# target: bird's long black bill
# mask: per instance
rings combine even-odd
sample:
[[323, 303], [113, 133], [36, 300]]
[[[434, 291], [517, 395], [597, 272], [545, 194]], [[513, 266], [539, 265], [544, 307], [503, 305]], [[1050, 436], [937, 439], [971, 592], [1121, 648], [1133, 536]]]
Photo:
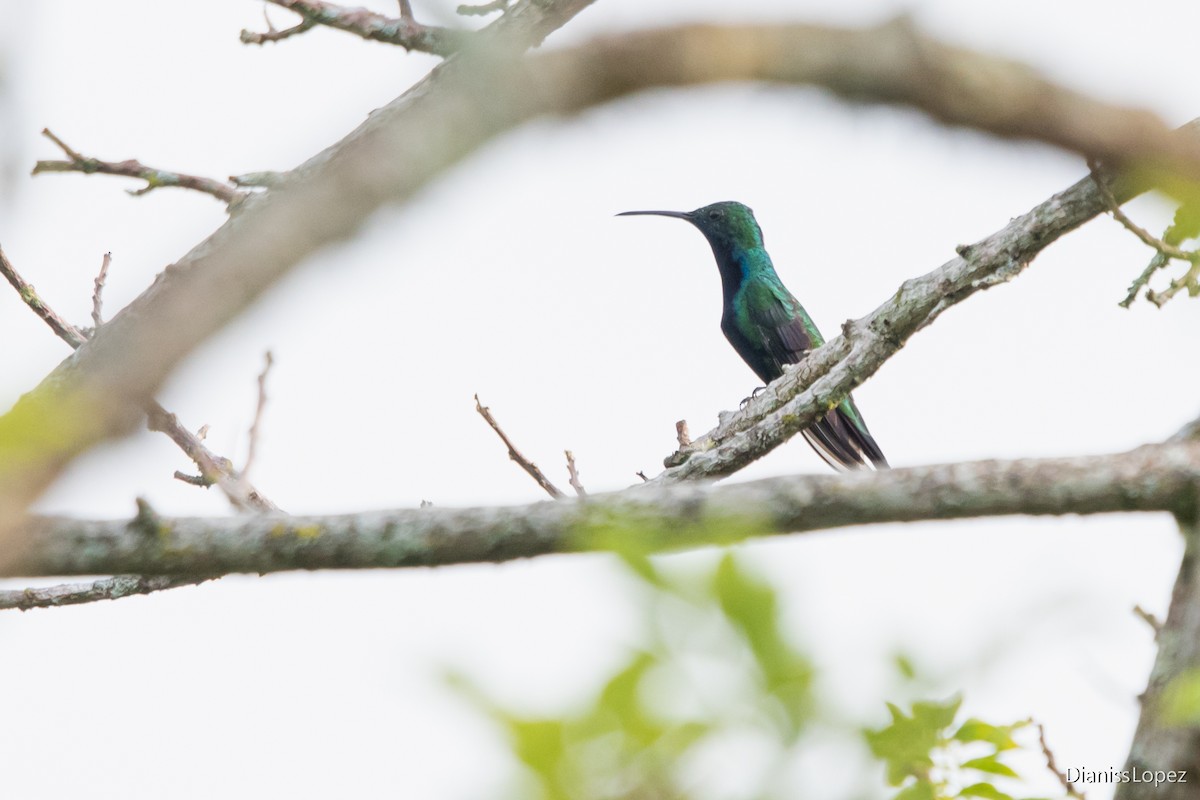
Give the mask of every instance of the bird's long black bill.
[[690, 219], [689, 214], [684, 212], [657, 210], [640, 210], [621, 212], [615, 216], [652, 215], [670, 217], [685, 219]]

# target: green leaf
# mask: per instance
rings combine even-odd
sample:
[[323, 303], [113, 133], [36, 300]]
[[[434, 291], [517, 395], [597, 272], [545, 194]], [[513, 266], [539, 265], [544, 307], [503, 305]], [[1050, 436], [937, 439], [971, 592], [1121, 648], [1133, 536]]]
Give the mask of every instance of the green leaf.
[[523, 719], [511, 714], [502, 720], [507, 727], [514, 755], [530, 769], [538, 779], [542, 787], [544, 797], [554, 800], [566, 800], [571, 794], [562, 783], [562, 771], [560, 767], [567, 754], [564, 738], [564, 723], [559, 720], [545, 720]]
[[986, 800], [1014, 800], [1011, 796], [998, 790], [992, 785], [988, 783], [978, 783], [965, 787], [959, 792], [959, 797], [973, 797], [986, 798]]
[[913, 716], [918, 723], [938, 731], [948, 728], [952, 724], [962, 702], [962, 697], [956, 695], [941, 703], [930, 701], [918, 701], [913, 704]]
[[649, 651], [635, 651], [625, 666], [612, 676], [600, 692], [590, 715], [581, 721], [580, 732], [587, 735], [599, 735], [617, 729], [643, 747], [649, 746], [666, 732], [667, 726], [655, 719], [647, 711], [642, 703], [640, 688], [646, 674], [658, 664], [658, 657]]
[[812, 706], [810, 693], [813, 671], [807, 660], [787, 643], [781, 629], [776, 592], [770, 584], [744, 570], [732, 553], [727, 553], [720, 561], [713, 578], [712, 589], [727, 619], [747, 642], [763, 677], [766, 690], [775, 697], [789, 718], [791, 733], [797, 733]]
[[659, 590], [669, 590], [668, 582], [651, 560], [649, 548], [642, 548], [630, 543], [624, 539], [614, 538], [610, 546], [611, 551], [622, 561], [632, 574], [648, 585]]
[[1009, 766], [1001, 762], [994, 756], [987, 756], [969, 760], [961, 765], [964, 769], [971, 769], [987, 773], [999, 775], [1012, 778], [1019, 778], [1019, 775]]
[[931, 753], [940, 743], [939, 728], [932, 727], [913, 717], [909, 717], [900, 709], [892, 704], [887, 704], [893, 718], [892, 724], [877, 730], [865, 730], [864, 735], [873, 754], [885, 762], [887, 778], [890, 785], [899, 785], [909, 777], [916, 777], [920, 780], [926, 779], [933, 766]]
[[937, 800], [936, 795], [936, 790], [933, 784], [927, 780], [918, 780], [918, 781], [900, 791], [892, 800]]
[[1023, 721], [1005, 726], [997, 726], [975, 718], [970, 718], [962, 724], [953, 735], [954, 740], [966, 743], [975, 742], [982, 742], [994, 745], [998, 751], [1010, 750], [1019, 747], [1012, 737], [1014, 731], [1028, 725], [1028, 721]]
[[1197, 238], [1200, 234], [1200, 204], [1195, 197], [1190, 197], [1178, 206], [1172, 224], [1163, 235], [1163, 241], [1169, 244], [1178, 245], [1188, 239]]
[[625, 711], [638, 708], [638, 693], [640, 684], [649, 669], [657, 663], [657, 655], [643, 650], [633, 651], [627, 664], [612, 676], [602, 689], [597, 704]]

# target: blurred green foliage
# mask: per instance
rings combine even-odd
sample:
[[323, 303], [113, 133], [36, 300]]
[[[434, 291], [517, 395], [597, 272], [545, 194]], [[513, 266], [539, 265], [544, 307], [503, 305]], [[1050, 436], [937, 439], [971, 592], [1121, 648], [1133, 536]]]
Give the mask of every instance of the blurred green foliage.
[[1171, 225], [1162, 234], [1159, 241], [1190, 254], [1186, 267], [1170, 281], [1165, 288], [1157, 291], [1149, 287], [1152, 277], [1172, 264], [1172, 258], [1158, 248], [1142, 273], [1133, 281], [1125, 298], [1119, 305], [1128, 309], [1144, 288], [1146, 299], [1160, 307], [1181, 291], [1186, 290], [1190, 297], [1200, 296], [1200, 253], [1194, 247], [1190, 250], [1184, 247], [1185, 243], [1200, 238], [1200, 186], [1195, 181], [1163, 171], [1143, 168], [1130, 173], [1133, 180], [1155, 186], [1161, 194], [1179, 203]]
[[[843, 765], [821, 764], [819, 770], [851, 769], [860, 793], [882, 797], [883, 786], [871, 780], [870, 758], [883, 765], [887, 783], [900, 788], [893, 800], [936, 800], [977, 797], [1004, 800], [1012, 797], [993, 785], [996, 779], [1012, 781], [1019, 776], [999, 757], [1018, 746], [1012, 734], [1028, 723], [998, 726], [973, 718], [955, 726], [960, 700], [913, 703], [909, 713], [890, 703], [891, 724], [877, 730], [863, 730], [859, 724], [832, 721], [818, 699], [814, 664], [787, 635], [776, 589], [730, 551], [696, 569], [694, 558], [687, 568], [629, 550], [619, 553], [644, 591], [645, 641], [633, 649], [585, 702], [555, 717], [532, 716], [500, 705], [460, 678], [454, 680], [460, 690], [503, 729], [514, 756], [531, 780], [517, 795], [553, 800], [598, 800], [610, 798], [795, 798], [795, 774], [807, 750], [839, 728], [856, 749]], [[897, 657], [896, 672], [901, 681], [910, 682], [918, 671], [907, 658]], [[814, 774], [811, 760], [798, 769]], [[746, 758], [748, 743], [758, 755]]]
[[947, 800], [976, 797], [992, 800], [1014, 800], [1011, 795], [1000, 790], [993, 782], [995, 777], [1020, 780], [1018, 773], [1001, 759], [1001, 754], [1021, 747], [1013, 736], [1014, 732], [1031, 724], [1027, 720], [1001, 727], [972, 717], [955, 726], [961, 703], [960, 696], [943, 702], [914, 702], [909, 713], [889, 703], [892, 722], [883, 728], [865, 731], [865, 736], [874, 756], [884, 762], [889, 785], [902, 787], [892, 800]]
[[1200, 724], [1200, 670], [1192, 669], [1183, 672], [1173, 678], [1166, 686], [1161, 697], [1163, 721], [1169, 725], [1192, 726]]

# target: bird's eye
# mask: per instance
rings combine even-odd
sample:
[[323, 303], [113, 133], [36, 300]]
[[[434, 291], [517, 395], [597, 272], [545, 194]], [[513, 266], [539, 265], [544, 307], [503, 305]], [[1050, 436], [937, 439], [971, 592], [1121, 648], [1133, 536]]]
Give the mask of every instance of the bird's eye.
[[709, 213], [709, 218], [715, 220], [721, 218], [724, 214], [719, 210], [714, 210]]

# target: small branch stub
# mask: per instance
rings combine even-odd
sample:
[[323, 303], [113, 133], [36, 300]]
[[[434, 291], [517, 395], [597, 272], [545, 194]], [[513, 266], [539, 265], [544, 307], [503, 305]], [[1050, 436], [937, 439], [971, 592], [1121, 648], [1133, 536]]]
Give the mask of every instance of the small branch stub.
[[581, 482], [579, 477], [575, 460], [572, 451], [566, 449], [564, 452], [566, 460], [570, 484], [580, 498], [587, 496], [587, 492]]
[[502, 12], [507, 10], [509, 4], [509, 0], [492, 0], [494, 1], [478, 5], [460, 4], [456, 9], [456, 13], [463, 16], [485, 16], [497, 12]]
[[678, 420], [675, 426], [676, 428], [677, 442], [681, 450], [691, 446], [691, 441], [688, 429], [688, 425], [686, 420]]
[[103, 257], [101, 267], [97, 276], [94, 281], [94, 289], [92, 297], [92, 312], [93, 328], [98, 329], [103, 323], [102, 313], [103, 307], [102, 294], [111, 262], [112, 252], [106, 252]]
[[260, 33], [244, 29], [239, 34], [240, 41], [245, 44], [263, 45], [269, 42], [278, 42], [295, 35], [301, 34], [317, 26], [316, 20], [304, 18], [297, 25], [281, 30], [275, 28], [265, 7], [263, 13], [267, 31]]
[[1157, 616], [1143, 608], [1141, 605], [1135, 605], [1133, 609], [1133, 613], [1147, 624], [1153, 632], [1156, 640], [1162, 629], [1162, 623]]

